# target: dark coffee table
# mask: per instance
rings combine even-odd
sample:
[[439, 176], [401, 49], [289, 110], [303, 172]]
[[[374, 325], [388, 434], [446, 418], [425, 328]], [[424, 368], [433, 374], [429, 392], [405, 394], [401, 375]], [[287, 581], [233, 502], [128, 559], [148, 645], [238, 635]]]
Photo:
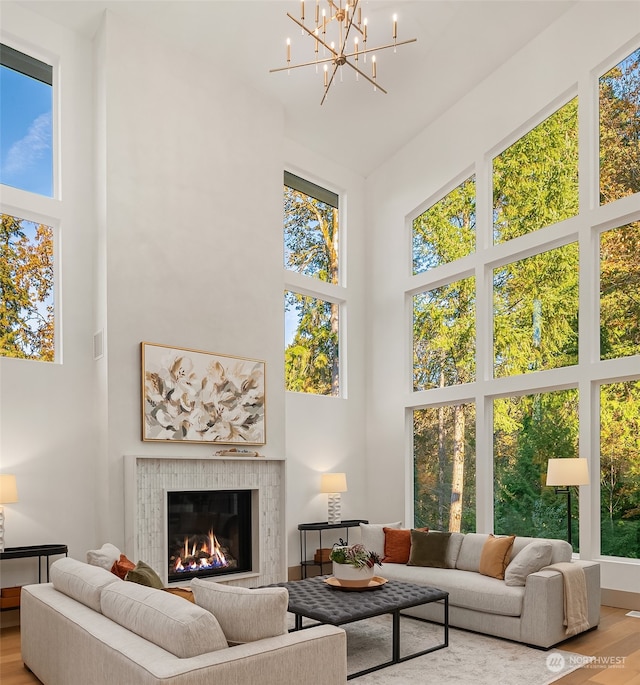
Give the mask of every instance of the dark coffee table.
[[[289, 595], [288, 611], [295, 615], [295, 630], [303, 629], [303, 617], [322, 623], [338, 626], [386, 614], [392, 614], [392, 656], [391, 660], [348, 675], [348, 680], [443, 648], [448, 647], [448, 592], [434, 588], [400, 581], [389, 581], [377, 588], [363, 591], [348, 591], [333, 587], [324, 582], [326, 576], [320, 576], [297, 581], [286, 582], [274, 585], [287, 588]], [[443, 641], [435, 646], [400, 657], [400, 612], [404, 609], [438, 601], [443, 601]]]

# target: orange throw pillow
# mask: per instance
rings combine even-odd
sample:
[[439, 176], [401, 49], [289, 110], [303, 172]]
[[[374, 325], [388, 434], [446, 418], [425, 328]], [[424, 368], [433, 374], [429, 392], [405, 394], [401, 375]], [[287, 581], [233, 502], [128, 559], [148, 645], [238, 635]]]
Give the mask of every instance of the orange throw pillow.
[[124, 580], [127, 573], [135, 568], [135, 564], [128, 559], [124, 554], [120, 554], [120, 559], [115, 561], [111, 569], [111, 572], [116, 575], [120, 578]]
[[[392, 563], [407, 564], [409, 560], [411, 545], [411, 529], [397, 529], [384, 527], [383, 531], [385, 535], [384, 556], [381, 563]], [[422, 532], [428, 532], [429, 528], [419, 528], [418, 530]]]
[[490, 533], [482, 549], [479, 565], [479, 572], [481, 574], [503, 580], [505, 576], [505, 571], [509, 563], [511, 550], [515, 539], [515, 535], [497, 537]]

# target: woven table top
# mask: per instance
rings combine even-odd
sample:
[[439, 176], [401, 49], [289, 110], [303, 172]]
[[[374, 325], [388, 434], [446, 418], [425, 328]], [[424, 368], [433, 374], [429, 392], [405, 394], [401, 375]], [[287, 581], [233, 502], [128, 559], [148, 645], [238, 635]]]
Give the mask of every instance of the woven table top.
[[292, 613], [336, 626], [411, 607], [445, 599], [449, 593], [436, 588], [397, 581], [389, 581], [378, 588], [362, 591], [348, 591], [333, 587], [324, 582], [326, 575], [301, 580], [276, 584], [272, 587], [285, 587], [289, 593], [288, 610]]

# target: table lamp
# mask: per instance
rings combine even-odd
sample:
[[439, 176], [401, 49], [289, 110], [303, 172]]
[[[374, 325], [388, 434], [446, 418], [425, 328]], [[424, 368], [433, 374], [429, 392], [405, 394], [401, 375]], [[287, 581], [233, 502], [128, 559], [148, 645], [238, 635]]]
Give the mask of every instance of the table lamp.
[[18, 503], [16, 479], [15, 475], [9, 474], [0, 474], [0, 552], [4, 551], [5, 547], [4, 538], [4, 522], [5, 518], [3, 504]]
[[572, 544], [571, 524], [572, 520], [571, 513], [571, 488], [575, 486], [588, 485], [589, 483], [588, 463], [586, 458], [557, 458], [548, 460], [547, 476], [546, 481], [546, 486], [554, 486], [556, 494], [567, 494], [567, 516], [568, 520], [567, 537], [567, 541]]
[[326, 473], [321, 475], [321, 493], [328, 493], [328, 523], [333, 524], [337, 524], [341, 523], [341, 497], [340, 492], [347, 492], [346, 473]]

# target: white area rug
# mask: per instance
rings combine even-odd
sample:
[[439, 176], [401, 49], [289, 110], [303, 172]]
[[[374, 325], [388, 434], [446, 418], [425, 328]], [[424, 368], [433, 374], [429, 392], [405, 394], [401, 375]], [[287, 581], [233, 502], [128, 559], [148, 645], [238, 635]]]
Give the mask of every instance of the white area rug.
[[[508, 641], [460, 630], [449, 629], [449, 647], [353, 679], [354, 685], [414, 685], [422, 683], [444, 685], [465, 683], [471, 685], [547, 685], [582, 666], [571, 662], [571, 653], [555, 649], [544, 651]], [[389, 614], [343, 626], [347, 633], [348, 673], [352, 673], [391, 659], [392, 622]], [[401, 621], [401, 656], [424, 649], [443, 641], [443, 627], [403, 617]]]

